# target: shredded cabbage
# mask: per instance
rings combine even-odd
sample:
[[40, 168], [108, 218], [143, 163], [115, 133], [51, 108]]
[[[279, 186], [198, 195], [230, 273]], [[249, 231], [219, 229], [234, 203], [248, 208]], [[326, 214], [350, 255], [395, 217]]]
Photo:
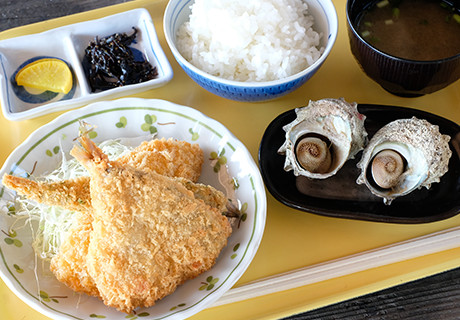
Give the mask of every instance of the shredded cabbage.
[[[15, 199], [15, 209], [17, 218], [27, 218], [30, 223], [35, 222], [38, 226], [35, 232], [32, 246], [39, 257], [46, 260], [50, 259], [57, 254], [60, 246], [63, 241], [67, 236], [67, 232], [72, 224], [75, 212], [61, 208], [37, 203], [20, 196]], [[66, 154], [62, 152], [62, 161], [58, 168], [50, 173], [42, 175], [34, 176], [34, 180], [41, 181], [51, 182], [75, 178], [88, 175], [87, 171], [75, 158], [67, 159]], [[118, 140], [109, 140], [102, 142], [99, 146], [103, 152], [108, 155], [109, 159], [114, 159], [131, 151], [132, 147], [126, 146]]]

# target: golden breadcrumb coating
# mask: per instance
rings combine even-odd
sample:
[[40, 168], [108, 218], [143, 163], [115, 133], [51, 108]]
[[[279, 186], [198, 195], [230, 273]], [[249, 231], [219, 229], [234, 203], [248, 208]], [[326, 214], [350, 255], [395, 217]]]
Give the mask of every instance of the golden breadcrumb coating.
[[[129, 165], [144, 170], [149, 170], [154, 171], [160, 174], [172, 177], [181, 177], [196, 182], [201, 174], [202, 165], [204, 161], [203, 152], [198, 144], [193, 144], [171, 138], [167, 139], [163, 138], [143, 142], [137, 147], [127, 154], [117, 159], [120, 163]], [[55, 182], [37, 182], [24, 178], [5, 175], [3, 178], [3, 184], [7, 187], [37, 202], [53, 206], [57, 206], [74, 211], [83, 211], [91, 209], [91, 199], [89, 189], [90, 177], [83, 177]]]
[[86, 260], [92, 227], [93, 218], [89, 212], [75, 212], [74, 221], [69, 229], [67, 238], [61, 245], [59, 249], [59, 253], [51, 259], [50, 268], [58, 280], [65, 284], [74, 291], [84, 293], [93, 296], [99, 296], [99, 292], [93, 279], [88, 273]]
[[198, 183], [193, 183], [193, 182], [177, 176], [176, 181], [184, 185], [187, 189], [193, 192], [195, 198], [202, 200], [208, 205], [217, 209], [222, 212], [226, 212], [227, 210], [228, 200], [226, 196], [221, 192], [217, 190], [211, 186]]
[[[76, 216], [66, 238], [61, 245], [58, 253], [51, 259], [50, 268], [55, 275], [57, 279], [75, 291], [84, 293], [94, 296], [99, 296], [99, 292], [91, 276], [88, 274], [86, 256], [88, 252], [89, 241], [92, 228], [93, 219], [91, 212], [75, 212]], [[195, 198], [203, 200], [208, 205], [215, 208], [220, 212], [226, 210], [227, 199], [223, 193], [210, 186], [193, 183], [191, 181], [181, 178], [176, 178], [178, 182], [194, 193]]]
[[39, 182], [25, 178], [5, 174], [2, 181], [3, 185], [10, 189], [14, 190], [20, 194], [25, 196], [29, 199], [52, 206], [59, 206], [74, 211], [87, 211], [91, 209], [91, 204], [89, 182], [89, 177], [82, 177], [74, 179], [55, 182]]
[[78, 139], [84, 148], [74, 147], [71, 154], [87, 168], [91, 175], [90, 187], [93, 211], [93, 228], [86, 258], [89, 273], [93, 279], [104, 303], [130, 314], [135, 308], [152, 306], [156, 301], [173, 292], [177, 286], [211, 268], [231, 233], [231, 228], [227, 219], [219, 210], [208, 205], [204, 201], [195, 198], [194, 194], [176, 179], [161, 175], [151, 171], [143, 171], [116, 161], [109, 161], [107, 157], [92, 141], [85, 137]]
[[[82, 177], [70, 180], [64, 180], [56, 182], [39, 182], [25, 178], [5, 174], [2, 181], [3, 185], [10, 189], [15, 191], [31, 200], [51, 206], [56, 206], [73, 211], [82, 212], [92, 211], [90, 191], [90, 177]], [[183, 184], [186, 188], [194, 193], [196, 198], [200, 199], [209, 205], [218, 209], [224, 213], [228, 200], [223, 193], [211, 186], [193, 182], [177, 175], [177, 182]]]
[[[188, 238], [188, 247], [178, 240], [174, 240], [179, 250], [172, 253], [181, 257], [186, 261], [182, 268], [174, 267], [175, 272], [182, 273], [166, 278], [159, 270], [153, 270], [161, 276], [161, 281], [155, 280], [155, 295], [151, 292], [138, 296], [128, 293], [127, 298], [122, 298], [115, 302], [106, 303], [126, 312], [129, 312], [138, 306], [150, 306], [156, 300], [174, 291], [177, 286], [187, 279], [194, 277], [212, 266], [231, 231], [226, 218], [222, 217], [222, 212], [226, 210], [227, 200], [224, 194], [210, 186], [194, 183], [188, 179], [195, 181], [199, 178], [203, 161], [203, 154], [199, 146], [171, 139], [163, 139], [145, 142], [128, 154], [118, 159], [117, 164], [134, 170], [135, 165], [142, 175], [151, 170], [162, 175], [178, 177], [171, 179], [156, 175], [154, 181], [165, 183], [166, 189], [170, 183], [176, 190], [173, 196], [188, 199], [187, 206], [199, 208], [195, 214], [210, 210], [212, 217], [220, 223], [220, 236], [206, 236], [208, 231], [197, 228], [194, 235]], [[57, 182], [37, 182], [24, 178], [5, 175], [2, 182], [5, 186], [35, 201], [76, 211], [73, 224], [68, 232], [68, 236], [62, 243], [58, 254], [52, 258], [50, 268], [58, 280], [62, 282], [75, 291], [102, 298], [110, 302], [110, 294], [101, 295], [95, 280], [90, 273], [89, 265], [96, 274], [97, 260], [95, 255], [88, 255], [90, 241], [94, 223], [100, 232], [100, 222], [94, 222], [92, 201], [90, 190], [90, 177], [85, 177]], [[99, 155], [108, 164], [107, 158], [91, 142], [87, 144], [94, 154]], [[169, 201], [167, 206], [159, 205], [168, 209], [182, 210], [167, 198], [161, 200]], [[164, 254], [156, 253], [155, 258], [159, 261], [167, 260]], [[154, 268], [164, 268], [167, 263], [161, 261]], [[169, 227], [173, 228], [179, 221], [171, 222]], [[199, 221], [207, 221], [202, 216]], [[192, 245], [196, 243], [202, 243], [198, 246]], [[91, 258], [92, 264], [87, 263]], [[181, 260], [175, 258], [176, 263]], [[190, 228], [195, 224], [190, 223]], [[169, 179], [166, 183], [163, 179]], [[111, 185], [105, 186], [110, 189]]]
[[144, 170], [153, 171], [171, 177], [182, 177], [192, 181], [196, 182], [200, 176], [201, 172], [201, 168], [204, 161], [203, 151], [198, 144], [191, 144], [187, 142], [170, 138], [166, 139], [163, 138], [154, 140], [142, 142], [139, 146], [126, 155], [117, 160], [122, 164], [126, 164]]

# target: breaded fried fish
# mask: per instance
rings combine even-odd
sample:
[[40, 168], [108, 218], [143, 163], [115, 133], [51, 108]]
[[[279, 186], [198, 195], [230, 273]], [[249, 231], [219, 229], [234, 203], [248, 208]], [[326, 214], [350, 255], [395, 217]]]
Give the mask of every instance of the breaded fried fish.
[[[87, 265], [87, 255], [93, 219], [91, 211], [85, 212], [75, 212], [75, 219], [68, 231], [68, 235], [62, 243], [57, 254], [51, 260], [50, 265], [50, 269], [59, 281], [63, 283], [76, 292], [85, 293], [92, 296], [99, 296], [99, 292], [91, 276], [89, 275]], [[215, 208], [220, 212], [226, 211], [227, 199], [223, 193], [210, 186], [205, 185], [192, 182], [183, 178], [176, 178], [177, 182], [180, 183], [194, 194], [195, 198], [203, 200], [208, 205]]]
[[[90, 191], [90, 177], [80, 177], [75, 179], [52, 182], [39, 182], [25, 178], [4, 174], [2, 184], [8, 188], [15, 191], [31, 200], [51, 206], [56, 206], [73, 211], [81, 212], [92, 211]], [[191, 181], [181, 176], [177, 176], [177, 181], [194, 193], [196, 197], [202, 200], [209, 205], [217, 208], [222, 211], [226, 210], [227, 199], [223, 193], [210, 186]], [[162, 171], [156, 173], [162, 174]]]
[[51, 206], [56, 206], [73, 211], [82, 211], [80, 212], [91, 210], [91, 205], [89, 177], [86, 176], [73, 179], [51, 182], [40, 182], [21, 177], [5, 174], [2, 180], [2, 184], [8, 188], [15, 191], [31, 200]]
[[[204, 160], [202, 151], [198, 144], [191, 144], [187, 142], [170, 138], [166, 139], [162, 138], [143, 142], [137, 147], [127, 154], [117, 160], [122, 164], [127, 164], [140, 169], [148, 171], [154, 171], [160, 174], [172, 177], [182, 177], [193, 182], [197, 181], [201, 173], [201, 168]], [[38, 182], [24, 178], [9, 175], [5, 175], [3, 179], [3, 184], [7, 187], [14, 190], [32, 200], [45, 204], [59, 207], [74, 211], [84, 211], [91, 209], [91, 199], [89, 191], [89, 177], [83, 177], [55, 182]]]
[[90, 189], [92, 204], [93, 228], [86, 257], [88, 271], [94, 281], [104, 303], [130, 314], [136, 307], [148, 307], [154, 305], [155, 301], [171, 293], [183, 282], [199, 275], [212, 267], [231, 233], [231, 227], [226, 217], [217, 209], [196, 198], [193, 193], [177, 180], [151, 171], [140, 170], [117, 161], [109, 161], [106, 155], [87, 137], [83, 136], [79, 140], [83, 148], [73, 147], [71, 154], [86, 167], [90, 174]]
[[198, 144], [191, 144], [187, 142], [170, 138], [168, 139], [163, 138], [149, 141], [145, 141], [129, 153], [117, 160], [122, 164], [127, 164], [140, 169], [153, 171], [171, 177], [182, 177], [191, 181], [196, 182], [200, 176], [201, 172], [201, 168], [204, 161], [203, 152]]
[[[53, 182], [39, 182], [20, 177], [5, 175], [2, 182], [7, 187], [32, 200], [49, 205], [62, 207], [76, 212], [74, 220], [66, 238], [61, 245], [58, 253], [52, 258], [50, 267], [57, 279], [75, 291], [98, 297], [99, 293], [91, 277], [88, 273], [86, 263], [86, 257], [89, 241], [89, 236], [92, 229], [92, 210], [89, 186], [90, 177], [81, 177], [76, 179]], [[193, 183], [189, 180], [196, 181], [199, 177], [203, 160], [203, 154], [198, 145], [192, 145], [186, 142], [172, 139], [161, 139], [144, 142], [128, 154], [118, 159], [119, 163], [132, 165], [144, 170], [151, 170], [163, 175], [183, 177], [177, 180], [194, 193], [197, 198], [202, 199], [205, 203], [222, 211], [226, 210], [227, 199], [223, 193], [207, 185]]]
[[88, 272], [87, 264], [86, 260], [92, 227], [93, 218], [90, 212], [75, 212], [74, 220], [68, 232], [68, 235], [61, 245], [58, 252], [51, 260], [50, 265], [50, 269], [58, 280], [63, 283], [76, 292], [85, 293], [91, 296], [99, 296], [99, 292], [93, 279]]

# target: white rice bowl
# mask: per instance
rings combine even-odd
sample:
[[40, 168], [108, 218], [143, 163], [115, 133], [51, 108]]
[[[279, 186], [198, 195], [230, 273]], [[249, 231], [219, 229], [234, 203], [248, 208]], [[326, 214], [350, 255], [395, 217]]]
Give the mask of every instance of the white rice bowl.
[[319, 59], [325, 48], [319, 46], [322, 35], [314, 30], [314, 17], [309, 14], [307, 4], [301, 0], [196, 0], [191, 6], [190, 20], [184, 23], [178, 30], [176, 40], [178, 50], [191, 64], [205, 72], [215, 76], [230, 80], [259, 82], [276, 80], [288, 77], [305, 69]]

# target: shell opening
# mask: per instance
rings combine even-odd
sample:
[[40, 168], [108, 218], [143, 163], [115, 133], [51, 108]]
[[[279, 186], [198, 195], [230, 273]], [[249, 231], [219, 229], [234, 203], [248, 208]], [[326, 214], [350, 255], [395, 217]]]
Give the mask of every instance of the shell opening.
[[397, 151], [389, 149], [384, 149], [376, 154], [371, 161], [371, 166], [368, 167], [368, 179], [374, 186], [374, 187], [386, 190], [392, 189], [398, 186], [403, 175], [407, 168], [407, 160]]
[[318, 134], [310, 133], [300, 138], [297, 143], [295, 149], [295, 153], [297, 161], [302, 168], [313, 173], [327, 173], [331, 167], [333, 154], [332, 156], [331, 149], [332, 143], [328, 139], [323, 136]]

